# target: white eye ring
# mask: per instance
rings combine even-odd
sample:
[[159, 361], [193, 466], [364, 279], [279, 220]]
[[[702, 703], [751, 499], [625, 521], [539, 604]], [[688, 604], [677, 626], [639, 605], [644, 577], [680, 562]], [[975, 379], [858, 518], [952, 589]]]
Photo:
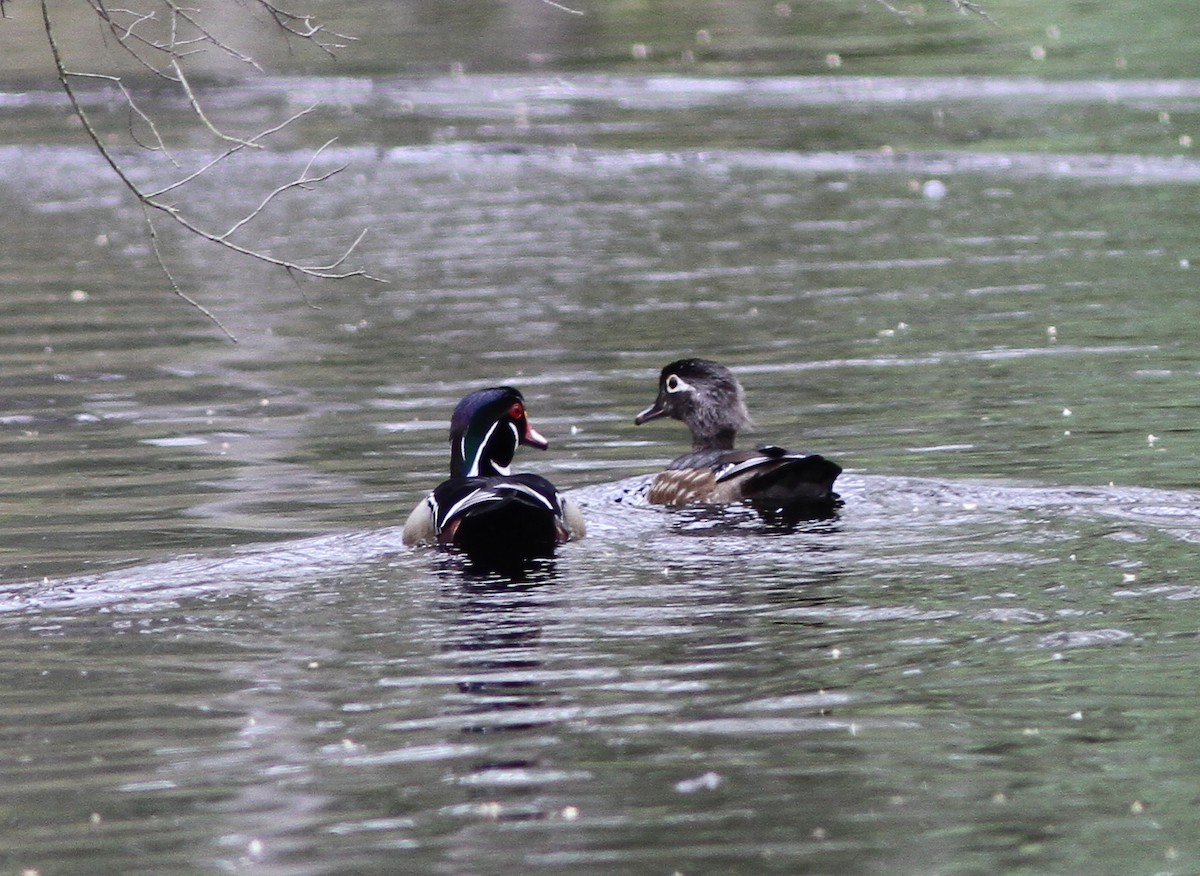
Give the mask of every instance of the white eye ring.
[[691, 386], [676, 375], [671, 373], [668, 377], [665, 383], [665, 387], [668, 392], [673, 393], [690, 390]]

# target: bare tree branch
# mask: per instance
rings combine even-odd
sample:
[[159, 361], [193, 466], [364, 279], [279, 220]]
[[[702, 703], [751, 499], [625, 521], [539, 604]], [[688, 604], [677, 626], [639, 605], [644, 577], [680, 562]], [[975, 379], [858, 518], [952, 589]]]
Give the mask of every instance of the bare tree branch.
[[[298, 176], [277, 186], [223, 232], [210, 229], [164, 197], [193, 182], [245, 149], [262, 149], [262, 141], [310, 113], [312, 106], [275, 125], [246, 138], [225, 133], [208, 115], [181, 62], [201, 46], [211, 47], [237, 62], [261, 69], [251, 57], [227, 44], [196, 17], [196, 11], [180, 6], [176, 0], [154, 0], [156, 7], [139, 11], [106, 5], [106, 0], [89, 0], [89, 5], [116, 41], [139, 66], [180, 88], [192, 113], [215, 139], [230, 145], [196, 169], [156, 189], [144, 188], [134, 181], [85, 108], [74, 85], [77, 80], [99, 80], [118, 88], [129, 110], [129, 136], [134, 143], [147, 150], [161, 153], [178, 168], [152, 115], [143, 109], [119, 76], [68, 69], [46, 1], [40, 0], [43, 25], [61, 87], [94, 147], [122, 184], [143, 207], [154, 255], [174, 294], [208, 318], [231, 340], [237, 340], [215, 316], [192, 297], [184, 293], [164, 257], [153, 215], [163, 213], [186, 232], [241, 256], [284, 269], [289, 276], [341, 280], [358, 277], [379, 281], [364, 269], [343, 267], [365, 237], [365, 230], [335, 258], [325, 263], [284, 258], [231, 239], [264, 214], [281, 195], [292, 190], [309, 190], [345, 170], [344, 165], [321, 173], [312, 169], [335, 140], [329, 140], [316, 150]], [[341, 44], [334, 41], [347, 38], [328, 32], [308, 16], [294, 15], [266, 0], [253, 0], [290, 36], [307, 40], [329, 54]], [[148, 139], [137, 132], [141, 126]]]
[[148, 151], [157, 151], [162, 152], [169, 157], [169, 153], [155, 123], [151, 117], [140, 108], [120, 77], [106, 74], [65, 71], [74, 78], [100, 80], [110, 83], [120, 90], [129, 108], [131, 116], [145, 125], [150, 131], [153, 136], [154, 143], [143, 143], [135, 134], [133, 122], [130, 123], [130, 134], [140, 146]]
[[217, 156], [191, 173], [159, 189], [145, 193], [147, 197], [154, 199], [185, 185], [240, 151], [248, 145], [256, 145], [258, 141], [282, 130], [297, 120], [311, 113], [316, 107], [314, 105], [298, 112], [274, 127], [265, 130], [235, 145]]

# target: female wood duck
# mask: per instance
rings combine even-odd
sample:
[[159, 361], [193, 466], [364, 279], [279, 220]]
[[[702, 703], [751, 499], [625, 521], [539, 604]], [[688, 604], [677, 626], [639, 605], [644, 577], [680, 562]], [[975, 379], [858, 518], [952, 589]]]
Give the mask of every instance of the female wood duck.
[[781, 510], [793, 518], [826, 517], [838, 504], [839, 498], [832, 485], [843, 469], [838, 465], [818, 455], [789, 452], [780, 447], [766, 446], [753, 450], [734, 450], [737, 431], [751, 424], [742, 388], [728, 368], [709, 360], [691, 358], [674, 361], [661, 370], [656, 402], [635, 417], [637, 426], [666, 415], [684, 422], [692, 433], [692, 452], [676, 459], [654, 479], [647, 496], [649, 502], [671, 506], [747, 502], [760, 510]]
[[509, 468], [519, 443], [545, 450], [550, 444], [529, 422], [521, 392], [511, 387], [503, 386], [472, 392], [459, 402], [452, 415], [450, 433], [451, 455], [450, 478], [435, 488], [410, 514], [401, 536], [406, 545], [430, 544], [461, 549], [471, 560], [487, 562], [519, 561], [551, 555], [556, 545], [585, 535], [585, 526], [577, 505], [561, 493], [546, 479], [533, 474], [511, 474]]

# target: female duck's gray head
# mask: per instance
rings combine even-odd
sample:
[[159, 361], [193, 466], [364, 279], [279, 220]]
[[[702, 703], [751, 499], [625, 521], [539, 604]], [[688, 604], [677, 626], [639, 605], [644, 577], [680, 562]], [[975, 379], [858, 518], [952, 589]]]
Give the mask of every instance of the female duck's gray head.
[[637, 426], [665, 415], [686, 423], [692, 434], [693, 450], [732, 449], [737, 432], [751, 425], [742, 388], [728, 368], [710, 360], [692, 358], [675, 361], [663, 368], [660, 375], [658, 395], [654, 403], [635, 417]]
[[501, 386], [472, 392], [459, 402], [452, 415], [450, 432], [452, 477], [506, 476], [518, 445], [523, 444], [542, 449], [548, 448], [548, 442], [528, 421], [522, 394], [513, 387]]

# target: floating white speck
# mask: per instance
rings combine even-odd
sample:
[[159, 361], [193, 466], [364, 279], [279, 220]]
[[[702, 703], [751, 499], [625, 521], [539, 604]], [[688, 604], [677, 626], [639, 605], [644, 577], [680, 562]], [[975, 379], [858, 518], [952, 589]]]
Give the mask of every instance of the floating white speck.
[[80, 289], [74, 289], [69, 294], [69, 298], [72, 303], [82, 303], [87, 301], [90, 296], [87, 291]]
[[1137, 578], [1136, 574], [1132, 573], [1123, 573], [1122, 579], [1124, 583], [1131, 583], [1136, 582]]
[[1052, 340], [1057, 338], [1057, 327], [1052, 325], [1047, 327], [1046, 333]]
[[1159, 438], [1153, 434], [1149, 434], [1147, 437], [1147, 442], [1149, 446], [1154, 446], [1158, 442]]
[[1180, 268], [1185, 270], [1190, 268], [1190, 259], [1184, 258], [1179, 260], [1179, 264]]
[[478, 808], [479, 813], [485, 817], [493, 819], [498, 818], [501, 812], [501, 806], [499, 802], [492, 801], [481, 804]]
[[1062, 411], [1062, 417], [1068, 417], [1072, 416], [1072, 412], [1070, 408], [1064, 407]]
[[922, 195], [926, 200], [939, 201], [945, 198], [947, 193], [947, 187], [942, 181], [935, 179], [926, 181], [922, 186], [921, 191]]
[[197, 436], [178, 436], [176, 437], [170, 437], [154, 439], [144, 439], [139, 443], [162, 447], [178, 447], [201, 446], [207, 444], [206, 440]]
[[1083, 713], [1080, 711], [1076, 711], [1069, 716], [1071, 720], [1079, 721], [1083, 720]]
[[714, 790], [723, 782], [723, 778], [716, 772], [710, 771], [696, 778], [679, 781], [674, 787], [677, 792], [682, 793], [692, 793], [702, 790]]
[[938, 445], [914, 447], [909, 447], [905, 449], [911, 453], [926, 453], [958, 451], [975, 449], [973, 444], [944, 444]]
[[568, 805], [561, 810], [561, 817], [567, 821], [573, 821], [577, 819], [579, 815], [579, 810], [576, 806]]
[[118, 792], [135, 793], [140, 793], [158, 791], [174, 790], [177, 786], [174, 781], [162, 779], [164, 780], [152, 780], [128, 783], [117, 787]]

